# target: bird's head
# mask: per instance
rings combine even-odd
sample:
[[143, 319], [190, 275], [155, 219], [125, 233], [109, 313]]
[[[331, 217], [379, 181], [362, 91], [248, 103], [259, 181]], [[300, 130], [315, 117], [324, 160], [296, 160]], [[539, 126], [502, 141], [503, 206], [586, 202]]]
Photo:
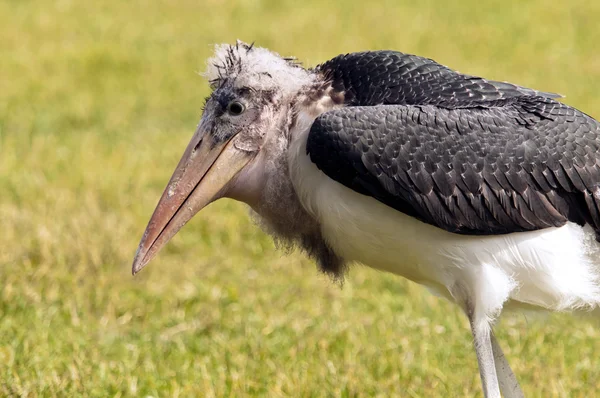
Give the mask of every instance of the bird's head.
[[171, 178], [153, 214], [140, 243], [133, 265], [134, 274], [146, 265], [168, 241], [201, 209], [219, 198], [228, 197], [244, 201], [250, 204], [261, 194], [265, 165], [273, 158], [284, 154], [295, 102], [305, 88], [310, 87], [314, 80], [314, 74], [289, 60], [269, 51], [239, 42], [234, 45], [217, 45], [214, 57], [208, 61], [208, 68], [205, 74], [211, 85], [212, 93], [207, 99], [202, 117], [194, 134]]

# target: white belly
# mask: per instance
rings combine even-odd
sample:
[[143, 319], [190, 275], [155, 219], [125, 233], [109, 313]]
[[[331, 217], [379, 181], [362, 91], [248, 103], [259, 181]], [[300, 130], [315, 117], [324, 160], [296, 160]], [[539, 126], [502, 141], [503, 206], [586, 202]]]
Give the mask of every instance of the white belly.
[[569, 223], [562, 227], [529, 232], [487, 236], [470, 236], [451, 233], [417, 220], [393, 209], [368, 196], [359, 194], [330, 179], [314, 165], [306, 154], [304, 139], [293, 143], [290, 153], [290, 173], [295, 188], [305, 209], [320, 221], [324, 238], [336, 253], [346, 259], [400, 275], [424, 285], [438, 293], [452, 299], [453, 290], [458, 284], [468, 287], [481, 312], [492, 316], [500, 311], [505, 302], [510, 301], [514, 304], [525, 304], [552, 310], [567, 310], [600, 306], [600, 247], [591, 228]]

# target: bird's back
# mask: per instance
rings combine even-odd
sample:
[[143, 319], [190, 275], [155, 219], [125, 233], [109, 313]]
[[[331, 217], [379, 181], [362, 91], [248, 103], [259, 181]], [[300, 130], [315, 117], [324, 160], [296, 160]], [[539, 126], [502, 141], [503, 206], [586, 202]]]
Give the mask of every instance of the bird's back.
[[534, 96], [550, 98], [560, 98], [558, 94], [542, 92], [505, 82], [500, 82], [463, 74], [455, 71], [430, 59], [394, 51], [370, 51], [340, 55], [318, 66], [316, 71], [326, 76], [335, 90], [344, 94], [346, 106], [369, 106], [385, 104], [412, 105], [435, 105], [447, 108], [487, 107], [502, 106], [507, 100], [525, 96]]

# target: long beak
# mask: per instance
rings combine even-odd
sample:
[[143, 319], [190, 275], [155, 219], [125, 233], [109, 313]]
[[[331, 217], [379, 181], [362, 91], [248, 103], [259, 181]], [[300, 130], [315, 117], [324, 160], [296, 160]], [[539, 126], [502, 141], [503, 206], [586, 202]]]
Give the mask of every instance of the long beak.
[[252, 154], [235, 148], [232, 140], [219, 143], [199, 128], [194, 135], [170, 180], [152, 216], [141, 240], [132, 265], [132, 271], [134, 275], [141, 270], [178, 231], [200, 210], [223, 195], [227, 183], [252, 159]]

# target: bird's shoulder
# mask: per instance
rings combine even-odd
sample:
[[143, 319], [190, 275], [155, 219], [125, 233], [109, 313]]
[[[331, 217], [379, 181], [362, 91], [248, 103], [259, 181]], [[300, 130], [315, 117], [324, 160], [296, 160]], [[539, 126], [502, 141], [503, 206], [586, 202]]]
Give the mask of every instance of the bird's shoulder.
[[335, 92], [342, 96], [346, 105], [354, 106], [358, 105], [367, 106], [384, 104], [433, 105], [455, 108], [483, 106], [492, 107], [503, 106], [512, 99], [525, 96], [538, 96], [557, 99], [560, 95], [537, 91], [509, 83], [490, 80], [479, 77], [462, 74], [427, 58], [395, 51], [367, 51], [340, 55], [316, 67], [315, 71], [320, 74], [333, 88]]

